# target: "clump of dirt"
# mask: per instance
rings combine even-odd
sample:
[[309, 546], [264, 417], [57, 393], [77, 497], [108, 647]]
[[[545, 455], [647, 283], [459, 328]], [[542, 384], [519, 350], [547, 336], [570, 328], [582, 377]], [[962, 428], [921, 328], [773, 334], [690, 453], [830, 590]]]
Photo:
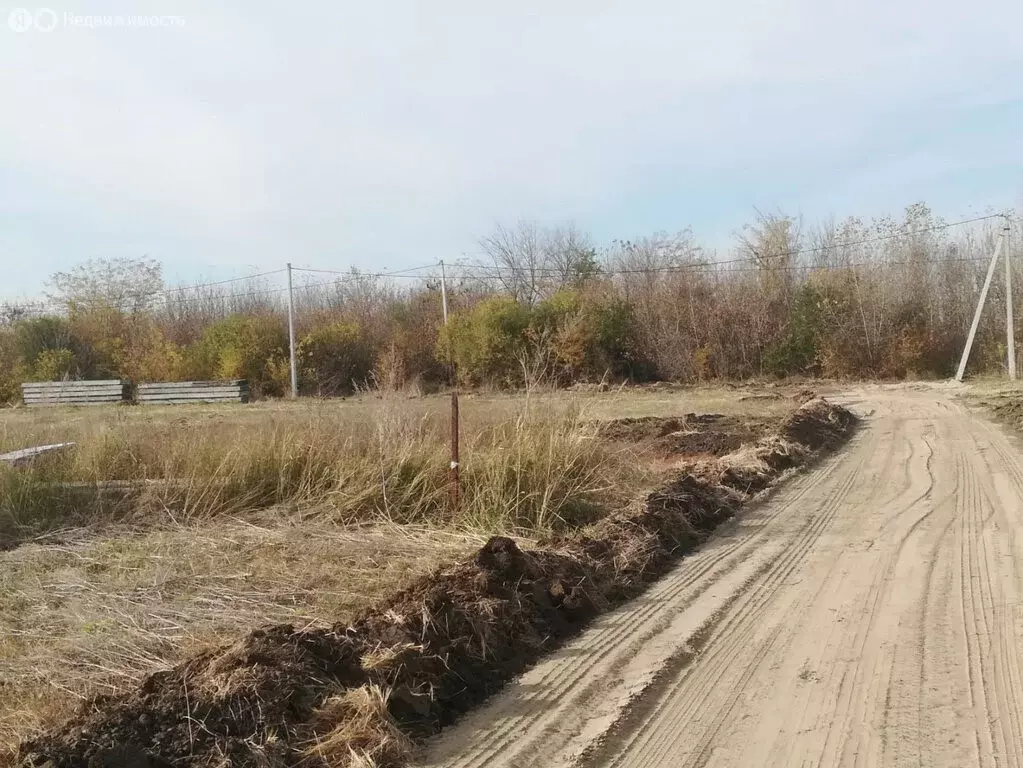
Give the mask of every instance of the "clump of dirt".
[[741, 498], [722, 487], [711, 484], [686, 473], [648, 495], [641, 506], [605, 518], [584, 531], [549, 542], [547, 546], [566, 553], [586, 566], [592, 583], [609, 605], [616, 605], [634, 596], [667, 570], [679, 557], [695, 548], [717, 524], [733, 514], [741, 505]]
[[792, 397], [792, 399], [801, 404], [808, 402], [817, 398], [817, 394], [813, 389], [807, 388], [803, 388], [796, 392]]
[[[303, 764], [332, 755], [331, 764], [355, 766], [371, 756], [381, 768], [400, 766], [408, 750], [394, 746], [394, 734], [417, 737], [433, 733], [487, 697], [543, 654], [578, 632], [595, 616], [639, 593], [741, 506], [750, 492], [709, 472], [684, 473], [633, 508], [611, 516], [575, 534], [548, 541], [538, 549], [524, 552], [510, 538], [494, 537], [471, 559], [425, 577], [347, 626], [302, 630], [283, 625], [257, 630], [234, 645], [196, 657], [168, 671], [152, 675], [133, 693], [90, 701], [70, 721], [21, 746], [19, 768], [143, 768], [228, 766], [274, 768]], [[803, 406], [782, 427], [783, 438], [763, 439], [751, 449], [761, 477], [776, 478], [787, 461], [803, 462], [819, 449], [832, 447], [850, 431], [855, 419], [845, 410], [816, 399]], [[720, 477], [748, 461], [730, 464], [721, 459]]]
[[812, 451], [833, 447], [844, 441], [856, 420], [855, 416], [848, 410], [839, 406], [835, 406], [822, 398], [817, 398], [805, 402], [786, 422], [781, 432], [782, 437], [792, 442], [797, 443]]
[[1023, 399], [1019, 398], [1005, 398], [1001, 402], [991, 403], [982, 401], [980, 404], [986, 406], [996, 418], [1010, 425], [1018, 430], [1023, 428]]
[[636, 444], [653, 453], [663, 457], [676, 456], [706, 456], [721, 457], [738, 449], [743, 445], [753, 442], [777, 428], [781, 420], [764, 418], [754, 419], [718, 414], [700, 414], [690, 413], [679, 417], [646, 417], [617, 419], [601, 425], [601, 435], [606, 439]]
[[295, 732], [296, 725], [309, 718], [328, 690], [360, 684], [365, 677], [360, 661], [363, 649], [345, 630], [298, 630], [288, 624], [258, 629], [234, 645], [197, 656], [168, 671], [152, 674], [136, 691], [121, 697], [99, 697], [86, 704], [66, 727], [22, 746], [22, 765], [61, 768], [102, 768], [131, 765], [139, 768], [207, 764], [199, 760], [200, 756], [222, 755], [225, 765], [257, 765], [261, 759], [282, 757], [286, 751], [281, 739]]
[[374, 672], [378, 682], [392, 689], [389, 708], [396, 720], [415, 735], [432, 733], [494, 692], [502, 683], [607, 607], [607, 602], [595, 584], [589, 569], [575, 557], [553, 550], [522, 551], [511, 538], [492, 537], [472, 560], [422, 580], [365, 615], [353, 625], [353, 632], [379, 647], [402, 647], [403, 652]]

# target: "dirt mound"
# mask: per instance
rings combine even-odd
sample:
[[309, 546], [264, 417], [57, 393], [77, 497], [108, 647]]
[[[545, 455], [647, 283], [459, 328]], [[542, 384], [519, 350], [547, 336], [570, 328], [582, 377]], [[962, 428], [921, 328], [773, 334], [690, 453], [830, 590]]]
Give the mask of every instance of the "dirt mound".
[[786, 422], [781, 433], [784, 438], [813, 450], [835, 446], [845, 439], [856, 418], [851, 412], [844, 408], [835, 406], [822, 398], [815, 398], [805, 402]]
[[987, 406], [996, 418], [1018, 429], [1023, 425], [1023, 399], [1014, 397], [1005, 399], [1000, 402], [992, 403], [981, 401], [981, 405]]
[[679, 417], [646, 417], [617, 419], [601, 425], [600, 432], [603, 438], [642, 445], [644, 449], [663, 456], [711, 456], [720, 457], [737, 450], [743, 445], [751, 443], [778, 428], [780, 420], [742, 418], [720, 414], [700, 414], [690, 413]]
[[577, 627], [608, 607], [588, 568], [576, 558], [555, 550], [521, 551], [511, 539], [494, 536], [471, 561], [425, 579], [367, 614], [354, 625], [352, 630], [378, 648], [405, 648], [399, 657], [374, 670], [378, 682], [392, 690], [389, 706], [392, 716], [414, 735], [432, 733], [482, 700], [547, 649], [574, 633]]
[[22, 748], [23, 765], [94, 768], [129, 765], [158, 767], [176, 765], [203, 765], [195, 756], [221, 754], [225, 765], [255, 765], [281, 751], [271, 736], [294, 732], [296, 723], [304, 722], [331, 689], [359, 684], [366, 678], [360, 663], [363, 647], [346, 633], [320, 630], [298, 631], [287, 624], [256, 630], [235, 645], [198, 656], [169, 671], [157, 673], [147, 678], [136, 692], [117, 698], [99, 697], [86, 704], [68, 727]]
[[[749, 491], [688, 472], [654, 493], [634, 509], [610, 517], [573, 536], [553, 540], [534, 551], [523, 551], [510, 538], [494, 537], [472, 559], [422, 579], [349, 625], [307, 631], [279, 625], [255, 631], [238, 643], [192, 659], [171, 670], [150, 676], [134, 693], [89, 701], [71, 721], [21, 746], [20, 768], [54, 768], [258, 766], [265, 768], [311, 764], [356, 765], [367, 755], [381, 767], [400, 765], [405, 753], [388, 734], [422, 736], [436, 731], [496, 691], [506, 681], [588, 623], [594, 616], [636, 595], [740, 506]], [[802, 461], [816, 448], [833, 446], [850, 431], [854, 416], [819, 399], [804, 405], [784, 426], [782, 433], [805, 447], [798, 453], [784, 440], [762, 440], [754, 449], [762, 477], [776, 477], [785, 461]]]

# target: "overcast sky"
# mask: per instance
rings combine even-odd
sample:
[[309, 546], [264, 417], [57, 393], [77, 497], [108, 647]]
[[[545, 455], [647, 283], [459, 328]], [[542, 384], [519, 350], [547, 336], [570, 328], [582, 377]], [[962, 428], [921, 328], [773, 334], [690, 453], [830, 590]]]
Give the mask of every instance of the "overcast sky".
[[[0, 296], [38, 295], [48, 274], [95, 256], [152, 256], [162, 261], [169, 281], [216, 279], [284, 266], [400, 268], [477, 251], [476, 241], [497, 223], [573, 221], [599, 242], [691, 227], [701, 243], [723, 247], [757, 208], [817, 217], [893, 213], [920, 199], [950, 219], [1017, 205], [1023, 198], [1023, 4], [1015, 0], [844, 0], [559, 2], [264, 2], [147, 3], [122, 0], [20, 6], [0, 2]], [[157, 27], [85, 25], [85, 16], [166, 16]]]

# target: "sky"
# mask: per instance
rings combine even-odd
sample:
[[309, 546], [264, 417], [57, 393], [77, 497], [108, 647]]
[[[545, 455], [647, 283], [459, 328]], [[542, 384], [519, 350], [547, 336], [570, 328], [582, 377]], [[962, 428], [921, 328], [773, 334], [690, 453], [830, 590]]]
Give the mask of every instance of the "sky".
[[691, 228], [698, 242], [727, 249], [737, 230], [760, 210], [818, 218], [895, 214], [920, 199], [950, 220], [1023, 204], [1023, 3], [1010, 0], [862, 0], [682, 1], [656, 0], [487, 3], [445, 1], [169, 2], [0, 0], [0, 288], [0, 298], [38, 297], [49, 275], [94, 257], [152, 257], [161, 261], [170, 284], [228, 278], [293, 264], [331, 269], [396, 269], [479, 253], [478, 240], [499, 224], [572, 222], [599, 243]]

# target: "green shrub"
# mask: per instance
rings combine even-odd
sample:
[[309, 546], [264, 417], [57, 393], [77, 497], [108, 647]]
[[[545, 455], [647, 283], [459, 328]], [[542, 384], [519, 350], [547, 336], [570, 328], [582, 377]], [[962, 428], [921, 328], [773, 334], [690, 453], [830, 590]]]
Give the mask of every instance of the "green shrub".
[[823, 298], [810, 282], [799, 288], [794, 297], [786, 334], [780, 340], [766, 349], [763, 358], [764, 370], [779, 376], [790, 374], [811, 372], [816, 365], [818, 352], [818, 338], [822, 331], [823, 320], [822, 315]]
[[361, 335], [358, 323], [335, 322], [316, 329], [305, 336], [298, 345], [297, 355], [301, 370], [300, 379], [311, 384], [318, 395], [332, 395], [348, 393], [369, 380], [373, 372], [374, 358], [372, 350]]
[[452, 314], [448, 325], [442, 329], [439, 342], [439, 354], [441, 358], [456, 365], [460, 381], [470, 385], [490, 384], [500, 386], [519, 384], [520, 370], [519, 359], [525, 348], [530, 320], [530, 309], [509, 297], [494, 297], [481, 302], [468, 312]]
[[20, 383], [26, 379], [27, 373], [17, 352], [13, 329], [7, 328], [0, 328], [0, 406], [17, 403], [21, 398]]
[[287, 334], [283, 324], [277, 317], [265, 315], [242, 316], [234, 314], [206, 329], [201, 340], [185, 351], [184, 369], [189, 377], [199, 379], [247, 379], [251, 390], [258, 396], [278, 396], [284, 393], [287, 381]]
[[32, 364], [30, 371], [31, 379], [38, 381], [58, 381], [70, 378], [75, 364], [73, 351], [69, 349], [50, 349], [40, 352]]
[[537, 306], [535, 326], [550, 329], [554, 355], [561, 368], [559, 379], [568, 382], [578, 380], [598, 380], [609, 374], [615, 378], [643, 379], [649, 375], [647, 364], [636, 355], [639, 348], [636, 319], [631, 305], [625, 301], [595, 293], [583, 294], [563, 291]]

